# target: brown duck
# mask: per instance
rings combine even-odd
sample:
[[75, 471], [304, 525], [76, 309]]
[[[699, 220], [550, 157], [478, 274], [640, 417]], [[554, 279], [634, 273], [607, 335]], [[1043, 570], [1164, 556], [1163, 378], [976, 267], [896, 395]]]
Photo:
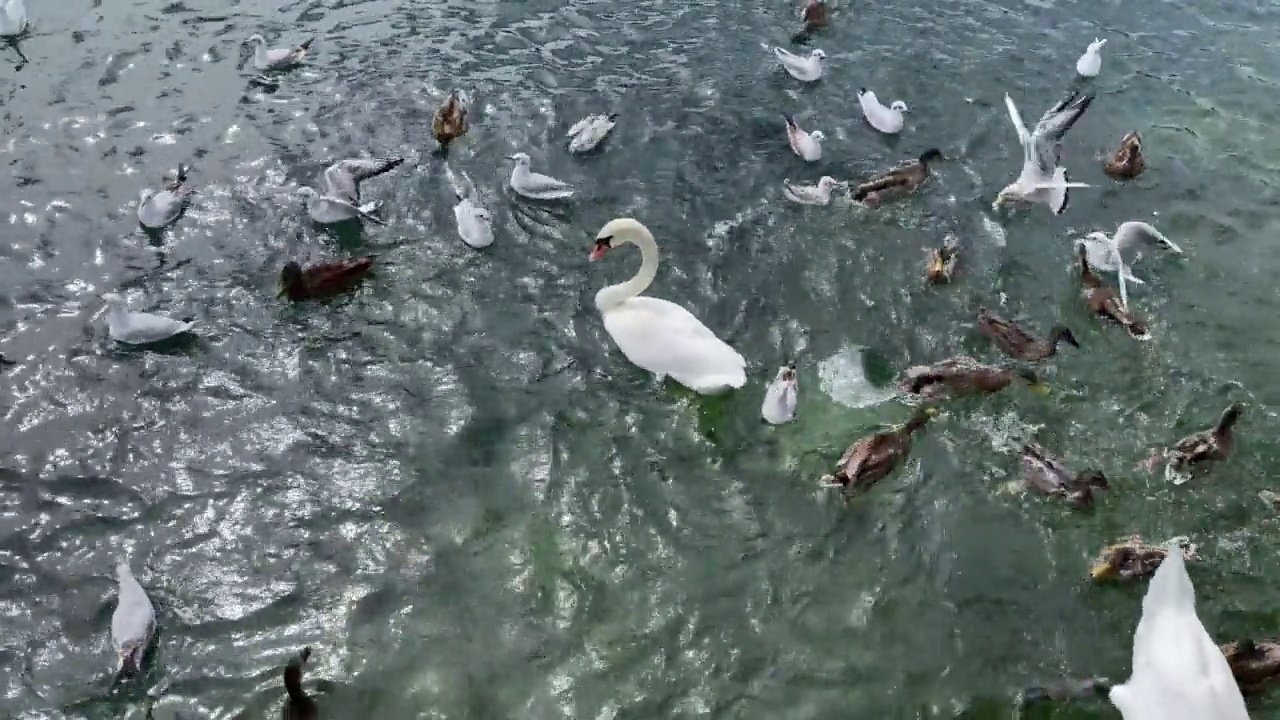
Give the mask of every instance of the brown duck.
[[1108, 489], [1108, 483], [1104, 475], [1096, 470], [1086, 470], [1074, 475], [1057, 459], [1052, 456], [1038, 443], [1031, 442], [1023, 447], [1022, 463], [1024, 470], [1021, 483], [1027, 488], [1042, 495], [1064, 498], [1077, 507], [1085, 508], [1094, 505], [1094, 489]]
[[466, 110], [455, 91], [451, 92], [447, 99], [437, 110], [434, 115], [432, 125], [433, 134], [443, 150], [454, 140], [467, 132]]
[[926, 280], [932, 284], [944, 284], [949, 282], [955, 270], [960, 246], [958, 236], [948, 232], [941, 247], [931, 249], [929, 253], [929, 262], [926, 269]]
[[903, 392], [929, 400], [950, 398], [998, 392], [1012, 383], [1014, 379], [1020, 377], [1026, 381], [1034, 392], [1046, 392], [1047, 388], [1040, 383], [1036, 374], [1028, 368], [1009, 368], [982, 364], [967, 356], [957, 356], [933, 364], [910, 367], [903, 372], [899, 387]]
[[308, 647], [304, 647], [299, 654], [290, 660], [284, 669], [283, 678], [288, 697], [281, 713], [282, 720], [315, 720], [319, 717], [317, 704], [302, 687], [302, 679], [305, 664], [308, 660], [312, 650]]
[[803, 25], [802, 29], [792, 36], [791, 42], [799, 44], [807, 42], [816, 31], [827, 26], [829, 19], [829, 8], [825, 0], [808, 0], [804, 5], [800, 14]]
[[1078, 342], [1070, 330], [1062, 325], [1053, 325], [1047, 340], [1040, 339], [1030, 333], [1017, 324], [993, 315], [984, 307], [980, 307], [977, 320], [979, 332], [990, 339], [1007, 355], [1013, 358], [1033, 362], [1038, 362], [1053, 356], [1057, 353], [1059, 345], [1064, 342], [1079, 349]]
[[871, 179], [852, 189], [851, 194], [853, 200], [862, 202], [871, 207], [877, 207], [887, 201], [899, 199], [914, 193], [931, 175], [930, 162], [939, 159], [944, 159], [940, 150], [932, 148], [927, 150], [918, 158]]
[[[1167, 547], [1144, 544], [1138, 536], [1134, 536], [1106, 547], [1089, 572], [1095, 581], [1099, 581], [1140, 578], [1153, 574], [1168, 555]], [[1194, 547], [1188, 544], [1183, 544], [1182, 548], [1184, 559], [1193, 560], [1196, 556]]]
[[1146, 164], [1142, 152], [1141, 138], [1137, 132], [1133, 131], [1126, 134], [1122, 139], [1120, 147], [1104, 165], [1104, 172], [1114, 180], [1126, 180], [1135, 178], [1145, 170]]
[[[1216, 424], [1212, 427], [1185, 437], [1163, 452], [1163, 458], [1168, 461], [1170, 468], [1176, 472], [1188, 472], [1195, 474], [1207, 471], [1214, 462], [1228, 459], [1235, 446], [1234, 429], [1245, 407], [1241, 402], [1235, 402], [1225, 409]], [[1152, 460], [1152, 465], [1157, 464], [1160, 458], [1159, 452]]]
[[319, 263], [304, 269], [295, 261], [291, 261], [284, 266], [281, 272], [282, 289], [278, 295], [286, 296], [292, 301], [326, 299], [345, 292], [355, 287], [371, 269], [376, 256], [363, 257]]
[[1131, 336], [1141, 339], [1149, 336], [1146, 326], [1133, 318], [1122, 306], [1116, 290], [1100, 279], [1092, 270], [1088, 263], [1086, 247], [1082, 244], [1078, 248], [1081, 270], [1081, 294], [1090, 310], [1123, 326]]
[[928, 419], [938, 411], [932, 408], [919, 409], [902, 427], [861, 438], [847, 449], [838, 461], [836, 474], [823, 476], [821, 483], [829, 486], [840, 485], [846, 494], [869, 489], [893, 471], [910, 453], [913, 433], [924, 427]]
[[1280, 679], [1280, 643], [1267, 641], [1257, 642], [1250, 639], [1243, 639], [1238, 641], [1221, 645], [1220, 649], [1225, 657], [1242, 694], [1250, 695], [1260, 693]]

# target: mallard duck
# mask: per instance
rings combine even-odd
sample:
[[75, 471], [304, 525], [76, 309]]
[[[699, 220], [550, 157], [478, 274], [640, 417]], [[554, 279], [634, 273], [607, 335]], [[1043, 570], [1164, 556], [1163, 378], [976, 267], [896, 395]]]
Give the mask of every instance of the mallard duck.
[[1009, 368], [982, 364], [967, 356], [957, 356], [929, 365], [914, 366], [904, 371], [898, 387], [904, 392], [927, 399], [939, 399], [993, 393], [1005, 388], [1017, 377], [1023, 378], [1034, 392], [1047, 391], [1034, 372], [1026, 368]]
[[1051, 329], [1047, 340], [1041, 340], [1024, 329], [1019, 325], [991, 314], [985, 307], [980, 307], [977, 320], [979, 332], [990, 339], [1007, 355], [1015, 359], [1036, 362], [1046, 359], [1055, 355], [1060, 344], [1064, 342], [1079, 349], [1079, 344], [1071, 331], [1063, 325], [1054, 325]]
[[867, 490], [893, 471], [910, 453], [913, 433], [924, 427], [928, 419], [938, 412], [932, 408], [919, 409], [902, 427], [861, 438], [848, 448], [838, 461], [836, 474], [823, 476], [821, 482], [824, 486], [843, 486], [845, 494], [858, 490]]
[[[1093, 580], [1098, 581], [1141, 578], [1154, 573], [1168, 555], [1167, 546], [1147, 545], [1136, 535], [1104, 548], [1090, 571]], [[1195, 547], [1183, 541], [1181, 544], [1184, 559], [1191, 560], [1196, 558]]]
[[371, 270], [376, 255], [319, 263], [303, 269], [297, 261], [291, 261], [284, 266], [281, 272], [282, 289], [278, 295], [286, 296], [292, 301], [299, 301], [329, 298], [352, 289]]
[[1148, 337], [1147, 328], [1125, 311], [1115, 290], [1100, 279], [1092, 270], [1087, 259], [1087, 249], [1083, 244], [1077, 247], [1081, 270], [1081, 294], [1090, 310], [1123, 326], [1131, 336], [1141, 339]]
[[1140, 136], [1135, 130], [1126, 134], [1122, 139], [1121, 144], [1112, 157], [1104, 163], [1104, 172], [1111, 178], [1117, 180], [1125, 180], [1135, 178], [1145, 170], [1146, 163], [1142, 151], [1142, 145]]
[[1238, 641], [1221, 645], [1220, 648], [1242, 693], [1247, 695], [1260, 693], [1280, 679], [1280, 643], [1267, 641], [1259, 642], [1249, 639], [1243, 639]]
[[1168, 461], [1170, 469], [1176, 472], [1189, 472], [1194, 473], [1207, 471], [1213, 462], [1224, 460], [1229, 457], [1235, 445], [1234, 428], [1244, 409], [1243, 403], [1235, 402], [1225, 409], [1216, 424], [1212, 427], [1185, 437], [1164, 451], [1163, 458]]
[[1023, 485], [1040, 494], [1065, 498], [1078, 507], [1089, 507], [1094, 503], [1093, 489], [1108, 489], [1108, 482], [1103, 474], [1096, 470], [1086, 470], [1074, 475], [1058, 460], [1047, 453], [1043, 447], [1035, 442], [1029, 442], [1023, 448], [1022, 461], [1024, 472], [1022, 478]]
[[941, 284], [949, 282], [954, 272], [960, 247], [959, 237], [952, 233], [947, 233], [942, 246], [938, 248], [934, 248], [929, 251], [930, 258], [926, 271], [926, 279], [933, 284]]
[[434, 115], [432, 125], [433, 134], [439, 143], [442, 149], [447, 148], [450, 143], [467, 132], [466, 111], [455, 90], [451, 92], [446, 100], [437, 110]]
[[933, 148], [927, 150], [916, 159], [873, 178], [859, 185], [850, 192], [853, 200], [862, 202], [871, 207], [877, 207], [884, 202], [901, 198], [913, 193], [931, 176], [930, 161], [944, 158], [940, 150]]
[[825, 0], [808, 0], [800, 11], [800, 17], [804, 24], [801, 30], [792, 36], [791, 41], [795, 43], [804, 43], [808, 41], [814, 32], [827, 26], [829, 19], [829, 8]]
[[304, 667], [310, 656], [311, 652], [310, 647], [305, 647], [287, 663], [283, 673], [283, 680], [288, 696], [281, 713], [282, 720], [315, 720], [318, 716], [318, 705], [302, 687], [302, 680]]

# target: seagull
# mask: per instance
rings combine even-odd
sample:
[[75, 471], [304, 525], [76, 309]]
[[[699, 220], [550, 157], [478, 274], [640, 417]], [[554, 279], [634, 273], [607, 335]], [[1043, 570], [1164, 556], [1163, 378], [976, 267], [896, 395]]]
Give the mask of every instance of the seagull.
[[400, 157], [373, 159], [349, 159], [340, 161], [328, 167], [324, 174], [324, 189], [320, 191], [307, 187], [298, 188], [297, 194], [306, 199], [308, 212], [313, 221], [322, 224], [330, 224], [360, 218], [379, 224], [386, 224], [371, 214], [383, 205], [379, 200], [361, 205], [360, 192], [360, 182], [388, 172], [406, 161]]
[[567, 135], [570, 139], [569, 150], [573, 153], [585, 153], [597, 147], [604, 139], [616, 124], [618, 113], [611, 114], [591, 114], [574, 124], [569, 130]]
[[[1088, 263], [1098, 271], [1116, 271], [1123, 309], [1128, 310], [1126, 283], [1146, 284], [1132, 273], [1130, 267], [1140, 256], [1139, 245], [1143, 244], [1163, 246], [1178, 255], [1184, 255], [1183, 250], [1150, 224], [1140, 221], [1126, 221], [1119, 226], [1113, 236], [1109, 237], [1103, 232], [1092, 232], [1076, 242], [1086, 248]], [[1128, 260], [1124, 259], [1126, 254], [1132, 257]]]
[[24, 0], [0, 0], [0, 37], [16, 37], [25, 32], [28, 26], [28, 16]]
[[825, 139], [822, 131], [815, 131], [811, 133], [806, 132], [799, 127], [791, 115], [784, 115], [790, 147], [796, 155], [807, 161], [813, 162], [821, 159], [821, 141]]
[[146, 650], [156, 629], [156, 621], [154, 608], [145, 591], [137, 581], [127, 563], [121, 561], [117, 566], [117, 578], [119, 586], [117, 605], [112, 618], [111, 636], [118, 656], [117, 678], [130, 678], [140, 674]]
[[482, 205], [471, 199], [459, 194], [458, 198], [459, 202], [453, 207], [459, 234], [465, 243], [469, 246], [477, 249], [486, 247], [492, 244], [494, 239], [490, 213]]
[[1098, 75], [1100, 71], [1102, 62], [1100, 51], [1107, 41], [1106, 39], [1096, 39], [1088, 45], [1087, 49], [1078, 60], [1076, 66], [1077, 72], [1080, 76], [1087, 77], [1094, 77]]
[[254, 44], [254, 65], [257, 69], [262, 71], [287, 69], [301, 62], [314, 42], [314, 38], [307, 40], [298, 46], [287, 48], [269, 49], [263, 36], [259, 34], [253, 34], [248, 41]]
[[904, 118], [903, 114], [909, 111], [907, 105], [901, 100], [892, 102], [889, 108], [880, 103], [874, 92], [863, 88], [858, 91], [857, 96], [862, 110], [868, 122], [878, 131], [888, 134], [896, 134], [902, 130], [904, 123]]
[[814, 49], [807, 58], [796, 55], [780, 47], [773, 47], [774, 52], [785, 70], [794, 78], [803, 82], [814, 82], [821, 78], [823, 71], [823, 60], [827, 55], [820, 49]]
[[1024, 152], [1024, 162], [1019, 176], [1015, 181], [1001, 190], [993, 204], [993, 210], [1011, 200], [1032, 203], [1045, 203], [1055, 215], [1063, 213], [1068, 203], [1070, 187], [1090, 187], [1086, 184], [1069, 182], [1065, 167], [1058, 167], [1058, 148], [1065, 134], [1084, 113], [1094, 99], [1093, 95], [1081, 96], [1073, 92], [1063, 100], [1047, 111], [1037, 124], [1033, 133], [1028, 132], [1011, 98], [1006, 93], [1005, 100], [1010, 118], [1014, 125]]
[[796, 365], [793, 361], [779, 368], [774, 380], [769, 385], [762, 403], [761, 412], [762, 419], [767, 423], [776, 425], [787, 423], [794, 419], [798, 400], [798, 383], [796, 375]]
[[848, 186], [847, 181], [838, 181], [829, 176], [822, 176], [817, 185], [809, 186], [796, 185], [785, 179], [783, 185], [784, 196], [788, 199], [801, 204], [816, 205], [824, 206], [830, 204], [832, 189], [838, 186]]
[[186, 183], [188, 168], [179, 164], [175, 180], [165, 184], [164, 189], [157, 193], [149, 188], [142, 190], [137, 212], [137, 216], [142, 226], [151, 229], [161, 229], [176, 221], [182, 214], [193, 191]]
[[517, 153], [507, 158], [516, 162], [510, 178], [510, 187], [518, 194], [527, 198], [544, 200], [551, 199], [563, 199], [571, 197], [574, 193], [573, 187], [557, 179], [544, 175], [532, 172], [530, 168], [530, 157], [524, 153]]
[[109, 293], [103, 296], [107, 304], [107, 320], [110, 337], [118, 342], [135, 345], [143, 345], [162, 341], [192, 330], [195, 323], [174, 320], [164, 316], [127, 310], [124, 299], [119, 294]]

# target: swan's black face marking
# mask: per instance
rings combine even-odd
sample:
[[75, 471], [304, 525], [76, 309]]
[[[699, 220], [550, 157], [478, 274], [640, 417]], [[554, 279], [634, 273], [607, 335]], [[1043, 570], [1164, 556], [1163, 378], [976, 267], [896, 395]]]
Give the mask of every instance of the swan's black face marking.
[[612, 236], [605, 236], [596, 238], [594, 248], [590, 255], [590, 260], [596, 260], [603, 256], [611, 247]]

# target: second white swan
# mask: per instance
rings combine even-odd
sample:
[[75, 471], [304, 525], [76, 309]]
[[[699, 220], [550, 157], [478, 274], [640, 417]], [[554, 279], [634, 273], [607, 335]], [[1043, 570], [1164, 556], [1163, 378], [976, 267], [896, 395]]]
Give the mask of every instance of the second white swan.
[[637, 245], [641, 250], [642, 264], [636, 275], [626, 282], [602, 288], [596, 295], [595, 302], [603, 317], [605, 328], [628, 360], [662, 379], [667, 376], [700, 394], [715, 394], [742, 387], [746, 384], [745, 359], [683, 307], [666, 300], [640, 295], [655, 279], [659, 261], [659, 251], [653, 235], [637, 220], [619, 217], [607, 223], [597, 235], [590, 259], [597, 260], [610, 250], [629, 243]]

